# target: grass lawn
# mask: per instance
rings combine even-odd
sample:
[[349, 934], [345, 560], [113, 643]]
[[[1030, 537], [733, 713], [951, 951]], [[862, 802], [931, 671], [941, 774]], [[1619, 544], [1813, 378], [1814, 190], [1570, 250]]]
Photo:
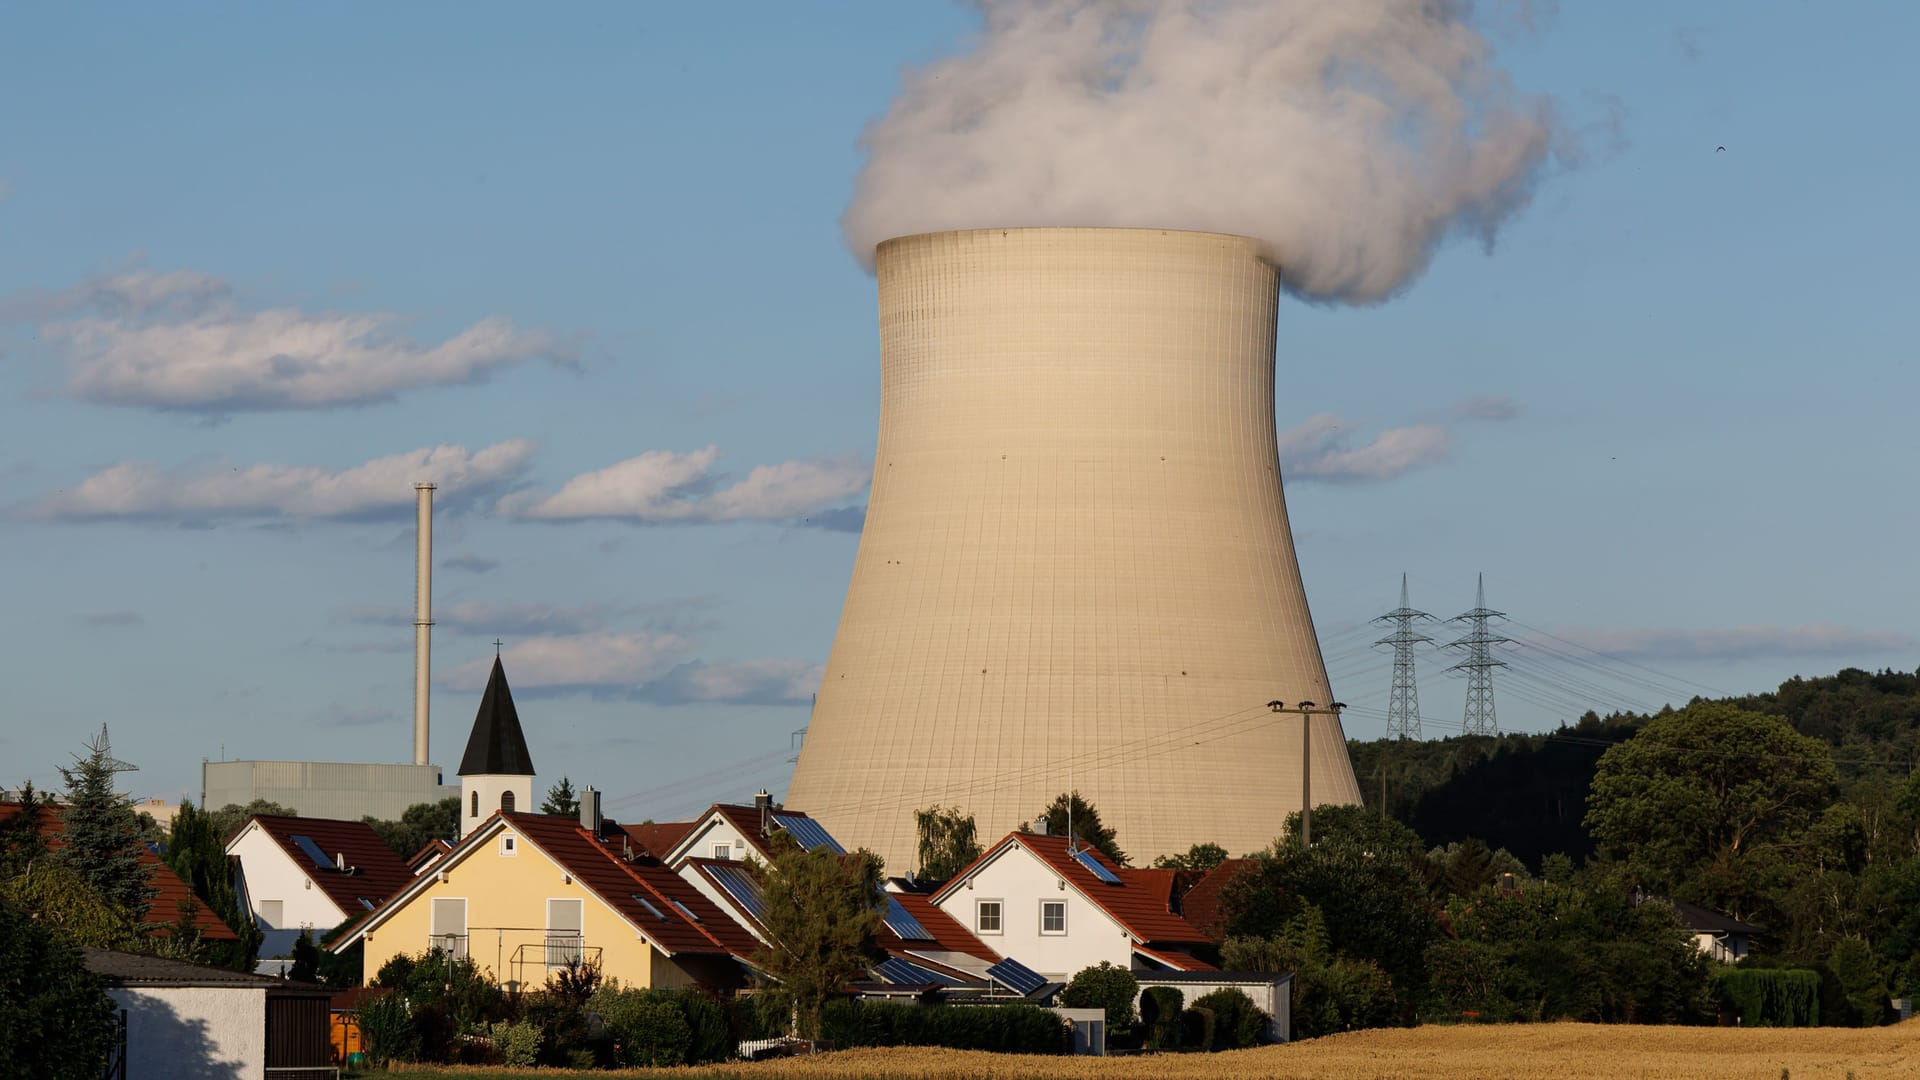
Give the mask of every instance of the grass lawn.
[[[1386, 1077], [1425, 1078], [1484, 1077], [1603, 1080], [1623, 1077], [1748, 1080], [1859, 1080], [1920, 1077], [1920, 1018], [1901, 1025], [1874, 1029], [1747, 1029], [1573, 1024], [1429, 1027], [1355, 1032], [1287, 1045], [1218, 1054], [1144, 1055], [1110, 1059], [1025, 1056], [920, 1048], [852, 1050], [806, 1058], [711, 1067], [563, 1074], [577, 1076], [635, 1076], [759, 1080], [790, 1076], [845, 1080], [996, 1078], [1126, 1077], [1153, 1080], [1186, 1078], [1274, 1077], [1334, 1080]], [[553, 1070], [504, 1070], [496, 1068], [418, 1068], [394, 1075], [489, 1080], [563, 1075]]]

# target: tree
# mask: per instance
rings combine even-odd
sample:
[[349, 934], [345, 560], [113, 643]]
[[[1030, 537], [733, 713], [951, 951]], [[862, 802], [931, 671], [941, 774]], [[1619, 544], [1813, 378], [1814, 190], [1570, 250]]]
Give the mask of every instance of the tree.
[[975, 819], [958, 808], [944, 809], [937, 804], [915, 812], [921, 878], [933, 880], [949, 880], [980, 856], [983, 850], [977, 841]]
[[189, 799], [184, 801], [171, 823], [163, 860], [182, 882], [240, 938], [236, 945], [225, 949], [213, 946], [215, 961], [240, 970], [252, 970], [263, 935], [248, 912], [241, 907], [235, 888], [231, 862], [224, 849], [224, 834], [219, 832], [214, 815], [197, 809]]
[[1601, 757], [1593, 782], [1586, 824], [1605, 854], [1630, 865], [1653, 889], [1693, 894], [1693, 898], [1745, 914], [1756, 903], [1750, 884], [1743, 880], [1744, 863], [1756, 852], [1795, 839], [1809, 827], [1830, 796], [1838, 779], [1830, 752], [1819, 740], [1796, 733], [1784, 719], [1719, 703], [1700, 702], [1656, 718], [1631, 739], [1611, 748]]
[[441, 839], [451, 842], [457, 839], [460, 819], [460, 801], [458, 797], [450, 797], [436, 802], [415, 804], [409, 807], [398, 820], [364, 817], [363, 821], [371, 827], [389, 847], [403, 858], [409, 858], [432, 840]]
[[46, 926], [0, 900], [0, 1061], [8, 1075], [39, 1077], [49, 1080], [94, 1080], [99, 1077], [115, 1035], [115, 1007], [94, 976], [87, 971], [80, 951]]
[[29, 779], [23, 783], [17, 811], [14, 816], [0, 823], [0, 883], [24, 872], [33, 862], [46, 854], [47, 849], [43, 833], [45, 804]]
[[1103, 826], [1096, 808], [1088, 802], [1076, 790], [1059, 795], [1038, 817], [1045, 823], [1048, 835], [1066, 836], [1070, 833], [1074, 838], [1099, 851], [1117, 865], [1125, 866], [1129, 864], [1128, 856], [1117, 846], [1115, 830]]
[[859, 979], [881, 955], [873, 941], [882, 923], [881, 905], [883, 900], [879, 857], [864, 850], [842, 856], [823, 846], [805, 851], [789, 839], [776, 840], [771, 862], [748, 864], [764, 894], [763, 924], [769, 945], [753, 961], [777, 982], [769, 993], [794, 1015], [800, 1036], [811, 1039], [817, 1035], [820, 1007], [849, 981]]
[[60, 935], [70, 943], [87, 947], [139, 951], [143, 944], [139, 928], [123, 909], [106, 901], [84, 878], [61, 862], [51, 859], [35, 864], [30, 870], [0, 885], [0, 901], [13, 904], [17, 910]]
[[57, 857], [88, 882], [105, 900], [125, 910], [138, 923], [157, 891], [151, 884], [151, 867], [141, 859], [145, 852], [131, 798], [115, 790], [115, 774], [129, 767], [113, 758], [105, 724], [98, 736], [87, 743], [87, 755], [74, 755], [75, 767], [60, 770], [69, 793], [64, 813], [63, 845]]
[[1156, 858], [1153, 865], [1157, 868], [1209, 871], [1222, 865], [1227, 859], [1227, 851], [1218, 844], [1203, 842], [1192, 845], [1187, 853], [1180, 855], [1164, 855]]
[[1127, 1032], [1136, 1020], [1134, 1001], [1139, 992], [1138, 981], [1129, 969], [1115, 966], [1106, 960], [1097, 965], [1085, 968], [1074, 974], [1066, 987], [1061, 991], [1059, 999], [1062, 1005], [1073, 1008], [1104, 1008], [1108, 1032], [1113, 1033]]
[[580, 803], [568, 777], [563, 775], [559, 782], [551, 786], [539, 811], [547, 815], [569, 816], [578, 815]]
[[223, 844], [248, 820], [255, 815], [297, 817], [297, 809], [262, 798], [257, 798], [244, 805], [230, 803], [210, 813], [213, 834]]

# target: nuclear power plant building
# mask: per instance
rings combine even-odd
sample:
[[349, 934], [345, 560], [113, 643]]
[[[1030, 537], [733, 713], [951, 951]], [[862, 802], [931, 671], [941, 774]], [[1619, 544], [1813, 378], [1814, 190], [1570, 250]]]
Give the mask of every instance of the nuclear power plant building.
[[[895, 873], [917, 866], [914, 810], [936, 803], [972, 812], [985, 839], [1033, 819], [1060, 792], [1079, 789], [1137, 863], [1209, 840], [1237, 855], [1270, 845], [1301, 801], [1308, 769], [1314, 804], [1360, 801], [1294, 553], [1277, 458], [1273, 383], [1280, 271], [1255, 240], [1230, 235], [1145, 229], [1013, 228], [920, 234], [886, 241], [876, 250], [881, 344], [881, 413], [870, 502], [841, 621], [787, 798], [847, 843], [877, 850]], [[1311, 713], [1270, 711], [1272, 701], [1316, 703]]]

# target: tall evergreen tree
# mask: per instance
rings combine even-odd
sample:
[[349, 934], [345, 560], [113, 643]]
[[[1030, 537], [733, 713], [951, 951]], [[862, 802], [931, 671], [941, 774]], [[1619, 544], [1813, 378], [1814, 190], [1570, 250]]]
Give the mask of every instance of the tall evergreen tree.
[[1070, 833], [1074, 839], [1097, 850], [1117, 865], [1126, 866], [1129, 862], [1128, 857], [1117, 845], [1115, 830], [1102, 824], [1098, 810], [1076, 790], [1058, 796], [1040, 815], [1050, 835], [1065, 836]]
[[223, 838], [214, 815], [198, 809], [187, 799], [172, 821], [164, 857], [166, 864], [239, 938], [238, 946], [223, 958], [240, 970], [251, 970], [262, 936], [249, 914], [241, 907], [235, 887], [231, 860], [225, 852]]
[[559, 782], [551, 786], [540, 809], [540, 813], [549, 815], [572, 816], [578, 814], [580, 806], [577, 795], [570, 782], [569, 778], [563, 775]]
[[17, 814], [0, 824], [0, 881], [8, 880], [22, 873], [36, 860], [45, 855], [47, 848], [43, 833], [45, 802], [30, 781], [23, 781]]
[[144, 916], [157, 890], [151, 884], [151, 868], [142, 861], [143, 842], [131, 798], [115, 789], [115, 774], [131, 767], [113, 758], [105, 724], [99, 735], [87, 743], [87, 755], [74, 755], [75, 767], [60, 770], [69, 792], [64, 813], [63, 845], [58, 858], [88, 882], [104, 899], [126, 911], [137, 922]]

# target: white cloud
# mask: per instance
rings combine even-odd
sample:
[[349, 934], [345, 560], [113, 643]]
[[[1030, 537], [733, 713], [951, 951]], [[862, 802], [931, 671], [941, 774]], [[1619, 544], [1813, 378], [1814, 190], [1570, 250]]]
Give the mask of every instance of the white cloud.
[[1436, 425], [1416, 425], [1385, 430], [1368, 443], [1357, 447], [1352, 445], [1353, 423], [1333, 414], [1319, 414], [1297, 426], [1279, 433], [1279, 454], [1284, 475], [1291, 480], [1319, 480], [1333, 482], [1365, 482], [1391, 479], [1419, 467], [1445, 460], [1451, 446], [1451, 435], [1447, 428]]
[[[691, 652], [691, 641], [674, 633], [597, 631], [583, 634], [537, 636], [510, 645], [500, 654], [511, 684], [518, 690], [553, 690], [633, 688], [668, 672]], [[447, 686], [461, 691], [483, 688], [493, 660], [489, 657], [454, 668], [444, 679]]]
[[755, 466], [742, 481], [723, 487], [725, 476], [714, 471], [721, 453], [715, 445], [688, 452], [656, 450], [568, 480], [551, 496], [515, 495], [503, 499], [498, 509], [512, 516], [551, 521], [606, 519], [650, 523], [790, 520], [817, 511], [835, 508], [860, 495], [870, 482], [870, 466], [854, 457]]
[[1811, 657], [1879, 655], [1914, 650], [1920, 643], [1913, 635], [1894, 631], [1850, 628], [1828, 622], [1793, 626], [1758, 624], [1721, 628], [1690, 629], [1670, 628], [1570, 629], [1559, 631], [1560, 636], [1590, 649], [1613, 657], [1676, 660], [1735, 660], [1763, 657]]
[[640, 687], [634, 696], [661, 704], [708, 703], [764, 704], [788, 704], [808, 701], [819, 686], [824, 670], [823, 665], [805, 661], [785, 659], [763, 659], [732, 663], [708, 664], [693, 662], [681, 665], [663, 677]]
[[78, 399], [105, 404], [212, 413], [330, 408], [386, 401], [405, 391], [428, 386], [479, 382], [508, 367], [536, 359], [565, 360], [565, 350], [547, 335], [517, 330], [505, 317], [486, 318], [440, 342], [422, 345], [401, 334], [403, 320], [393, 314], [312, 312], [286, 307], [257, 310], [240, 307], [229, 282], [211, 275], [185, 270], [158, 272], [137, 268], [100, 276], [60, 292], [20, 295], [0, 302], [0, 321], [45, 321], [39, 335], [64, 353], [71, 372], [66, 391]]
[[411, 512], [415, 502], [412, 483], [431, 480], [440, 486], [443, 501], [455, 508], [493, 498], [523, 476], [535, 448], [530, 440], [511, 440], [470, 453], [461, 445], [443, 445], [377, 458], [343, 470], [276, 464], [241, 466], [222, 462], [202, 468], [169, 470], [148, 462], [131, 461], [114, 464], [70, 489], [47, 495], [16, 510], [20, 516], [45, 520], [133, 519], [190, 522], [243, 519], [346, 519], [394, 516]]
[[[432, 612], [437, 628], [453, 632], [488, 635], [532, 636], [579, 633], [603, 629], [609, 616], [625, 610], [607, 604], [491, 603], [466, 601], [436, 607]], [[412, 609], [395, 606], [369, 605], [348, 607], [338, 614], [351, 622], [379, 625], [412, 625]]]

